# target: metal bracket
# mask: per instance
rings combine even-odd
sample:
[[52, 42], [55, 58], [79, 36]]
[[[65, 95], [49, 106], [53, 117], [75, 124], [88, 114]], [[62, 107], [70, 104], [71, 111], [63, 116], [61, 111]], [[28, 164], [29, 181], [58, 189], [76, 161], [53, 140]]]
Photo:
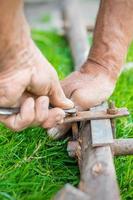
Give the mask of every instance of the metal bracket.
[[126, 109], [128, 108], [118, 108], [120, 109], [115, 109], [115, 113], [113, 113], [114, 111], [114, 109], [105, 110], [101, 111], [88, 111], [78, 112], [76, 116], [71, 115], [64, 118], [64, 123], [80, 122], [81, 121], [95, 120], [108, 119], [120, 118], [121, 117], [128, 116], [129, 114], [128, 110]]

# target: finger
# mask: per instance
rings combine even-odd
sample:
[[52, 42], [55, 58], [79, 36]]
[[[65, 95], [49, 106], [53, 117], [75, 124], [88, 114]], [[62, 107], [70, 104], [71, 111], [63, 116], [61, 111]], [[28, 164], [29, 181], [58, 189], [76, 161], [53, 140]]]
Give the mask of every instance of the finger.
[[35, 115], [35, 110], [34, 106], [35, 106], [33, 98], [28, 98], [22, 105], [20, 111], [20, 113], [16, 115], [13, 115], [8, 117], [0, 116], [0, 121], [6, 125], [7, 127], [15, 131], [20, 131], [29, 126], [34, 121]]
[[50, 128], [56, 126], [58, 124], [62, 123], [65, 116], [65, 113], [62, 109], [58, 108], [52, 108], [54, 109], [50, 109], [49, 112], [48, 119], [41, 125], [45, 128]]
[[43, 96], [39, 97], [37, 100], [36, 98], [35, 107], [35, 122], [40, 124], [48, 119], [48, 114], [49, 102], [49, 98], [45, 96]]
[[55, 139], [59, 139], [63, 137], [69, 130], [71, 128], [71, 124], [61, 124], [63, 125], [58, 125], [54, 127], [47, 130], [47, 133], [50, 138]]
[[[71, 98], [72, 94], [74, 93], [76, 89], [81, 87], [81, 82], [80, 78], [81, 80], [81, 75], [79, 71], [74, 71], [76, 72], [73, 72], [63, 80], [61, 81], [60, 82], [62, 88], [64, 93], [65, 93], [65, 94], [67, 98]], [[83, 81], [85, 81], [84, 79]]]
[[90, 95], [86, 95], [86, 89], [79, 89], [74, 92], [71, 98], [74, 102], [76, 107], [77, 107], [79, 111], [83, 111], [84, 109], [84, 111], [89, 109], [100, 104], [106, 100], [104, 95], [103, 94], [99, 92], [99, 93], [92, 88], [91, 87], [89, 91], [88, 89], [88, 94]]
[[52, 85], [49, 98], [50, 98], [50, 101], [53, 106], [63, 108], [61, 109], [66, 109], [73, 108], [74, 106], [74, 104], [70, 99], [66, 98], [65, 94], [64, 93], [58, 80], [56, 80], [56, 82]]
[[[66, 123], [68, 124], [64, 124], [58, 125], [52, 128], [49, 128], [47, 131], [48, 136], [51, 138], [55, 139], [59, 139], [65, 136], [67, 132], [71, 129], [71, 125], [73, 124], [70, 123]], [[75, 103], [75, 107], [78, 108], [76, 109], [82, 111], [83, 109], [83, 107], [79, 106], [76, 100], [75, 95], [72, 95], [71, 99], [73, 99], [71, 100]]]
[[[59, 139], [65, 136], [70, 129], [71, 129], [71, 125], [73, 124], [69, 123], [66, 123], [68, 124], [64, 124], [58, 125], [54, 127], [48, 129], [47, 132], [48, 136], [53, 139]], [[80, 110], [80, 111], [84, 109], [80, 106], [78, 104], [76, 101], [75, 95], [72, 95], [71, 99], [74, 103], [76, 108], [78, 109], [76, 110]]]
[[49, 97], [50, 103], [55, 107], [59, 107], [64, 109], [68, 109], [74, 107], [74, 105], [72, 101], [66, 98], [66, 97], [61, 87], [59, 80], [58, 81], [58, 76], [54, 68], [52, 67], [47, 63], [48, 67], [48, 73], [46, 76], [46, 72], [44, 67], [40, 67], [36, 74], [33, 73], [33, 77], [32, 77], [30, 86], [26, 89], [30, 92], [38, 96], [44, 96], [44, 95]]
[[[70, 130], [71, 126], [71, 124], [69, 123], [66, 124], [58, 125], [52, 128], [49, 128], [47, 131], [48, 136], [53, 139], [59, 139], [65, 136], [66, 133]], [[73, 92], [69, 92], [72, 91], [74, 90], [74, 88], [70, 88], [72, 89], [70, 90], [71, 89], [67, 86], [69, 85], [71, 85], [67, 82], [65, 78], [65, 81], [61, 81], [61, 85], [63, 89], [63, 92], [64, 90], [66, 96], [70, 98], [71, 97], [71, 93]], [[73, 87], [73, 85], [71, 86]], [[69, 82], [69, 79], [68, 80]], [[75, 86], [75, 83], [74, 84]]]

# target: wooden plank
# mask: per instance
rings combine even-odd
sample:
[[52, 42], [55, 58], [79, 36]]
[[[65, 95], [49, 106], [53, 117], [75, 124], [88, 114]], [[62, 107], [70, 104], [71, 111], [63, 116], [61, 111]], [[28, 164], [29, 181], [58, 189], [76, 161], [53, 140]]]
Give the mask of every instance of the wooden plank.
[[[111, 151], [110, 146], [102, 147], [92, 147], [91, 142], [91, 134], [90, 125], [88, 121], [82, 128], [80, 141], [81, 143], [82, 154], [80, 159], [79, 160], [81, 172], [81, 176], [80, 189], [89, 194], [90, 198], [93, 200], [114, 200], [112, 199], [118, 200], [120, 199], [119, 195], [119, 191], [116, 179], [116, 176], [113, 161], [112, 155]], [[80, 13], [78, 9], [78, 7], [77, 6], [75, 10], [70, 8], [75, 8], [75, 2], [77, 1], [69, 1], [69, 5], [67, 0], [65, 0], [66, 4], [64, 8], [64, 13], [65, 19], [67, 22], [69, 29], [66, 29], [67, 33], [66, 33], [68, 37], [72, 52], [72, 53], [76, 66], [80, 66], [85, 60], [85, 57], [82, 57], [82, 62], [80, 62], [78, 58], [83, 54], [87, 52], [89, 48], [86, 44], [88, 44], [87, 34], [83, 34], [81, 33], [87, 32], [84, 25], [80, 22], [80, 27], [79, 29], [78, 22], [80, 18]], [[98, 123], [100, 122], [95, 121], [95, 126], [100, 130], [102, 126], [103, 128], [103, 123], [102, 121], [102, 125]], [[80, 48], [78, 48], [78, 44], [80, 41]], [[78, 71], [79, 67], [75, 69]]]
[[115, 170], [113, 162], [113, 159], [110, 147], [109, 146], [101, 147], [92, 147], [91, 142], [91, 132], [90, 127], [88, 123], [87, 123], [81, 131], [82, 149], [82, 158], [80, 162], [81, 176], [81, 178], [79, 188], [83, 191], [88, 193], [92, 200], [112, 200], [114, 199], [117, 200], [119, 199], [119, 192], [117, 183], [116, 178]]
[[[92, 136], [91, 134], [92, 140], [92, 146], [94, 147], [99, 146], [103, 146], [108, 144], [112, 144], [114, 142], [113, 137], [111, 124], [109, 119], [105, 120], [91, 120], [90, 125], [91, 123], [91, 130]], [[96, 111], [107, 110], [108, 106], [107, 107], [107, 103], [105, 103], [101, 105], [94, 108], [89, 109], [92, 111]]]
[[79, 190], [69, 184], [66, 184], [64, 188], [60, 191], [58, 192], [56, 196], [55, 196], [53, 200], [82, 200], [80, 199], [85, 200], [90, 200], [90, 199], [86, 194]]

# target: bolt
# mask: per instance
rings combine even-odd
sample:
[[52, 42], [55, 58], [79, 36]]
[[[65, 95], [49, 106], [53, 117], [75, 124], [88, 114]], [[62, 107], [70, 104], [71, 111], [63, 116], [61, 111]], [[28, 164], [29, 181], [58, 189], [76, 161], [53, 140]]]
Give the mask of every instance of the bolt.
[[80, 157], [81, 152], [80, 154], [81, 151], [81, 148], [79, 142], [77, 141], [69, 141], [67, 147], [67, 151], [69, 156], [74, 158], [78, 158], [79, 160]]
[[[78, 123], [77, 122], [73, 122], [72, 125], [72, 130], [73, 140], [77, 140], [79, 138], [79, 134]], [[71, 114], [72, 116], [76, 116], [77, 114], [77, 112]]]
[[114, 115], [118, 113], [118, 109], [115, 107], [115, 103], [113, 101], [109, 101], [109, 108], [107, 110], [107, 114], [109, 114]]

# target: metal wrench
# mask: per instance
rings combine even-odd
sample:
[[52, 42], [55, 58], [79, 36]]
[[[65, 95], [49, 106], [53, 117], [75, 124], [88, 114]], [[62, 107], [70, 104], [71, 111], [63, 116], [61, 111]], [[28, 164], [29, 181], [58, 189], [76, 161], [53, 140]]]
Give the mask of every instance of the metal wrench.
[[[10, 116], [14, 114], [18, 114], [20, 112], [20, 108], [18, 107], [10, 108], [12, 107], [0, 107], [0, 115]], [[66, 115], [67, 117], [67, 115], [71, 115], [76, 114], [77, 111], [75, 107], [74, 108], [68, 109], [63, 109]], [[50, 109], [52, 109], [51, 105], [49, 108]]]

